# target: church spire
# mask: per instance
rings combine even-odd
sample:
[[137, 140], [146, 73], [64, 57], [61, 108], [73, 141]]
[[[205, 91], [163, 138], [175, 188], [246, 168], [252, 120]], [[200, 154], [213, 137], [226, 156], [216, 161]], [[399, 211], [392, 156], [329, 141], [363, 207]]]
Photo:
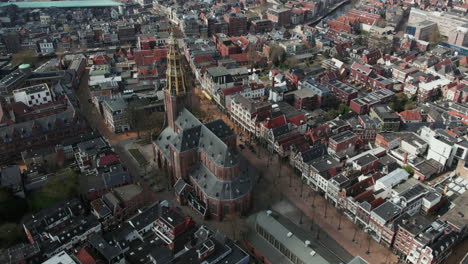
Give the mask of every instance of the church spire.
[[178, 41], [174, 36], [172, 31], [169, 42], [169, 49], [167, 55], [167, 68], [166, 75], [167, 85], [167, 89], [172, 96], [176, 96], [185, 94], [186, 92], [185, 78], [182, 65], [182, 60], [179, 48]]

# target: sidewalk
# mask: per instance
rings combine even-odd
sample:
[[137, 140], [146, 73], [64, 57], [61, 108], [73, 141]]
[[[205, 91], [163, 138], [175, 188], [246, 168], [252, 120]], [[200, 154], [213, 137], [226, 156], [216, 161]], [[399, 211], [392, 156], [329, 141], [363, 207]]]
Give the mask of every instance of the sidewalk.
[[[304, 184], [302, 197], [300, 197], [301, 185], [301, 181], [290, 166], [283, 166], [281, 170], [281, 176], [276, 181], [279, 191], [297, 207], [303, 211], [305, 216], [312, 220], [328, 233], [328, 235], [338, 242], [344, 248], [353, 255], [358, 255], [365, 259], [370, 263], [375, 264], [384, 264], [397, 263], [398, 259], [391, 251], [371, 239], [369, 240], [366, 234], [360, 229], [355, 230], [355, 226], [344, 214], [341, 218], [341, 229], [338, 230], [340, 216], [336, 208], [330, 204], [321, 196], [317, 194], [314, 201], [315, 208], [312, 208], [313, 198], [313, 189]], [[262, 154], [262, 158], [258, 158], [258, 154], [254, 154], [247, 149], [241, 152], [252, 164], [262, 171], [267, 180], [271, 182], [273, 177], [278, 177], [279, 167], [278, 163], [275, 158], [267, 165], [268, 156]], [[290, 187], [290, 174], [292, 174], [291, 187]], [[369, 254], [366, 254], [369, 246], [370, 241]], [[355, 242], [352, 241], [354, 236]]]

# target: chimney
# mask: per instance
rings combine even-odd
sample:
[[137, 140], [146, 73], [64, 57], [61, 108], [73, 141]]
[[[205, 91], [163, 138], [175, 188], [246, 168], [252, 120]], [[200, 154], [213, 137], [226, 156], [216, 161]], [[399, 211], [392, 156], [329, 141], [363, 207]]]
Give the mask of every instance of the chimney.
[[405, 152], [403, 162], [405, 164], [407, 164], [408, 155], [409, 154]]
[[308, 240], [305, 241], [305, 246], [308, 247], [310, 246], [311, 242]]
[[276, 77], [272, 76], [272, 88], [276, 87], [275, 86], [275, 78]]

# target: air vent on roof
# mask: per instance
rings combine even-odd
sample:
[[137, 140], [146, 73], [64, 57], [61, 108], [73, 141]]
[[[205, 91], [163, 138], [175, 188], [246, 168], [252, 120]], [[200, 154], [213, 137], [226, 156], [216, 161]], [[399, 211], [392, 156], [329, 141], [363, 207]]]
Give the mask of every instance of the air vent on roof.
[[288, 232], [287, 235], [288, 238], [292, 237], [293, 233], [292, 235], [292, 232]]

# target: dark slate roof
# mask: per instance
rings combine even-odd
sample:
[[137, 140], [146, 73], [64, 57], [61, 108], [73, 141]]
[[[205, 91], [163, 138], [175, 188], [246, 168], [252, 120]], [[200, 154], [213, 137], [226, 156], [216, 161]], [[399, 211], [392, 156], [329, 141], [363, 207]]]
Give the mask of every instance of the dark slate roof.
[[251, 191], [255, 172], [253, 168], [248, 168], [246, 163], [242, 162], [239, 175], [232, 180], [220, 180], [207, 168], [202, 164], [198, 164], [192, 171], [190, 175], [196, 185], [208, 196], [214, 199], [223, 201], [228, 200], [235, 200], [247, 194]]
[[315, 169], [319, 172], [324, 172], [332, 168], [336, 168], [339, 167], [340, 163], [335, 159], [328, 155], [324, 155], [320, 157], [316, 159], [315, 159], [308, 163], [311, 167]]
[[285, 134], [289, 132], [290, 130], [288, 124], [285, 124], [285, 125], [277, 127], [272, 129], [273, 137], [276, 138]]
[[442, 253], [450, 249], [454, 244], [458, 242], [461, 237], [460, 233], [458, 232], [453, 231], [438, 239], [434, 244], [430, 246], [433, 250], [434, 256], [437, 257]]
[[180, 138], [177, 138], [177, 135], [172, 128], [168, 127], [166, 127], [161, 133], [156, 141], [156, 143], [159, 147], [159, 149], [167, 159], [170, 159], [170, 151], [169, 149], [170, 145], [178, 144], [177, 143]]
[[140, 230], [145, 227], [149, 225], [155, 221], [160, 217], [161, 211], [161, 207], [159, 203], [155, 203], [148, 208], [142, 212], [134, 216], [128, 221], [136, 230]]
[[303, 162], [307, 163], [326, 154], [327, 152], [327, 147], [323, 144], [318, 144], [313, 147], [301, 153]]
[[194, 115], [184, 108], [179, 114], [179, 116], [175, 122], [177, 126], [181, 128], [181, 132], [177, 134], [172, 130], [174, 129], [168, 127], [162, 131], [155, 143], [159, 146], [159, 148], [167, 158], [170, 158], [169, 146], [172, 144], [177, 151], [182, 152], [198, 148], [198, 151], [202, 151], [206, 153], [209, 159], [215, 162], [219, 167], [231, 167], [235, 165], [239, 162], [239, 155], [236, 151], [229, 148], [223, 140], [226, 137], [234, 134], [227, 124], [221, 119], [210, 122], [206, 124], [202, 124]]
[[175, 193], [180, 194], [181, 194], [184, 189], [187, 185], [187, 183], [181, 178], [179, 178], [174, 185], [174, 189]]
[[179, 114], [175, 122], [177, 126], [181, 128], [183, 130], [190, 128], [194, 128], [193, 127], [202, 125], [202, 123], [189, 111], [185, 108], [183, 108]]
[[105, 188], [110, 188], [131, 182], [132, 179], [130, 175], [126, 169], [122, 164], [118, 164], [110, 167], [110, 169], [106, 168], [106, 170], [100, 173], [103, 181], [104, 187]]
[[234, 133], [230, 127], [221, 119], [217, 119], [219, 120], [214, 120], [204, 124], [205, 126], [206, 127], [218, 137], [222, 139], [226, 138], [226, 137], [234, 135]]
[[105, 240], [104, 239], [100, 234], [95, 234], [88, 239], [88, 241], [92, 247], [96, 249], [106, 260], [110, 261], [123, 252], [117, 245], [112, 245]]

